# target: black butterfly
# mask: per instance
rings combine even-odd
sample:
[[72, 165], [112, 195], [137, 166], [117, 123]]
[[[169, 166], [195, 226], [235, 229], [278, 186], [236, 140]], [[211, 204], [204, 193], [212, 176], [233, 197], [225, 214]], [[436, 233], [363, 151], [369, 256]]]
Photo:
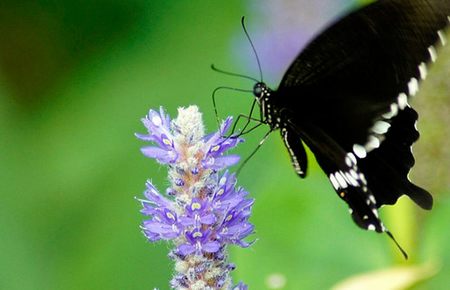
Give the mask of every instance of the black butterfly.
[[378, 208], [385, 204], [394, 204], [401, 195], [405, 194], [423, 209], [432, 209], [433, 199], [429, 192], [413, 184], [408, 178], [409, 171], [414, 164], [411, 146], [420, 137], [415, 125], [418, 115], [407, 101], [417, 93], [420, 81], [427, 77], [427, 63], [437, 60], [435, 44], [443, 45], [446, 41], [443, 30], [450, 25], [450, 0], [380, 0], [345, 16], [322, 32], [301, 52], [288, 69], [276, 91], [270, 89], [261, 81], [254, 86], [255, 101], [260, 105], [261, 122], [270, 126], [270, 132], [278, 129], [291, 157], [293, 167], [298, 175], [304, 179], [307, 171], [307, 157], [302, 141], [312, 150], [319, 164], [330, 180], [339, 197], [349, 205], [352, 218], [359, 227], [378, 232], [385, 232], [392, 238], [390, 233], [379, 218]]

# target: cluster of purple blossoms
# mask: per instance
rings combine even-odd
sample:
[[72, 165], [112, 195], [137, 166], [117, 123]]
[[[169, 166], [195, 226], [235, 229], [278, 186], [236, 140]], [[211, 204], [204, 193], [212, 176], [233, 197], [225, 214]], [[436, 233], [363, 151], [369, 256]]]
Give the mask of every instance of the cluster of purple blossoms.
[[242, 139], [224, 137], [232, 122], [230, 117], [223, 122], [218, 131], [205, 137], [201, 113], [196, 106], [179, 109], [177, 119], [171, 120], [161, 107], [159, 111], [150, 110], [148, 115], [142, 120], [149, 134], [135, 134], [141, 140], [153, 142], [155, 146], [148, 146], [141, 149], [145, 156], [156, 159], [159, 163], [168, 165], [170, 185], [165, 194], [161, 194], [149, 180], [146, 184], [145, 199], [140, 200], [143, 206], [142, 213], [150, 217], [141, 224], [144, 235], [152, 242], [164, 240], [173, 242], [174, 248], [169, 255], [175, 262], [175, 274], [169, 285], [174, 289], [230, 289], [243, 290], [248, 288], [243, 282], [233, 286], [230, 273], [235, 268], [234, 264], [228, 262], [227, 245], [232, 244], [247, 248], [251, 243], [243, 240], [254, 231], [254, 226], [248, 221], [253, 203], [244, 189], [237, 187], [235, 175], [226, 171], [220, 175], [220, 171], [239, 162], [239, 155], [223, 155], [224, 152], [236, 146]]

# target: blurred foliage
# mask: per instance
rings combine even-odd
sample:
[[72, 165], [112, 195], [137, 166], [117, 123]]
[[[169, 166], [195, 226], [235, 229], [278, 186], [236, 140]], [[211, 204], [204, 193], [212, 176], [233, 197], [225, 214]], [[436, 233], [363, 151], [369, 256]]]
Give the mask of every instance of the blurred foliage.
[[[0, 289], [167, 289], [172, 267], [167, 257], [168, 245], [147, 243], [138, 228], [142, 218], [135, 196], [141, 196], [145, 180], [151, 178], [161, 191], [167, 186], [166, 172], [154, 162], [143, 157], [139, 151], [141, 144], [132, 134], [145, 131], [139, 120], [149, 109], [164, 106], [174, 116], [178, 106], [197, 105], [202, 109], [209, 131], [216, 128], [211, 98], [212, 90], [221, 85], [252, 89], [253, 83], [213, 72], [209, 67], [213, 63], [224, 69], [258, 75], [253, 56], [239, 23], [242, 15], [247, 17], [250, 34], [255, 36], [255, 44], [266, 35], [257, 27], [268, 27], [285, 14], [262, 15], [265, 5], [278, 5], [268, 1], [149, 1], [135, 0], [123, 2], [108, 0], [84, 1], [37, 1], [1, 1], [0, 6], [0, 174], [2, 181], [0, 211]], [[447, 229], [450, 218], [449, 145], [449, 91], [450, 51], [445, 49], [430, 74], [414, 104], [421, 114], [419, 125], [423, 137], [415, 147], [417, 165], [412, 175], [418, 184], [431, 189], [437, 199], [432, 212], [422, 212], [404, 198], [394, 213], [383, 211], [387, 224], [410, 253], [411, 259], [406, 263], [386, 236], [359, 230], [348, 216], [346, 206], [337, 198], [325, 176], [313, 161], [306, 180], [299, 180], [290, 166], [289, 158], [280, 138], [275, 133], [242, 170], [239, 181], [256, 199], [252, 220], [257, 228], [255, 245], [249, 249], [232, 248], [231, 260], [236, 263], [235, 278], [246, 282], [253, 289], [326, 289], [349, 277], [402, 264], [419, 265], [430, 262], [438, 266], [438, 273], [432, 278], [416, 285], [414, 289], [439, 289], [450, 283], [450, 235]], [[296, 24], [299, 35], [313, 35], [312, 27], [319, 27], [358, 1], [329, 1], [320, 4], [329, 18], [308, 16], [319, 12], [306, 0], [297, 18], [317, 21], [314, 25]], [[221, 91], [217, 98], [220, 117], [247, 112], [252, 100], [252, 95]], [[244, 137], [248, 140], [236, 151], [246, 157], [253, 150], [265, 132], [264, 128]], [[280, 1], [278, 13], [290, 1]], [[283, 283], [274, 283], [274, 277]]]

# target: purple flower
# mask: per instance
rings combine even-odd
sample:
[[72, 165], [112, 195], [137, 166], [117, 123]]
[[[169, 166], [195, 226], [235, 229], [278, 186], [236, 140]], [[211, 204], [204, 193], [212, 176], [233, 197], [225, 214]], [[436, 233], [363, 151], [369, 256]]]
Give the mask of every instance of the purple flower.
[[[155, 145], [144, 147], [141, 151], [148, 157], [155, 158], [158, 162], [169, 165], [169, 178], [171, 185], [166, 189], [165, 194], [161, 194], [150, 181], [146, 182], [145, 199], [139, 199], [142, 205], [141, 213], [149, 217], [141, 226], [144, 235], [151, 242], [163, 240], [171, 241], [174, 245], [170, 257], [177, 263], [189, 265], [189, 269], [176, 273], [170, 283], [175, 288], [188, 288], [203, 289], [208, 285], [216, 285], [219, 289], [226, 284], [229, 290], [232, 286], [230, 273], [236, 266], [227, 262], [226, 245], [232, 244], [247, 248], [252, 244], [244, 240], [255, 230], [249, 219], [254, 200], [247, 197], [248, 193], [242, 188], [236, 188], [236, 176], [226, 170], [222, 175], [218, 171], [239, 162], [239, 155], [225, 155], [227, 151], [235, 147], [243, 139], [225, 136], [233, 121], [229, 117], [223, 122], [218, 131], [205, 137], [200, 114], [195, 106], [184, 109], [179, 109], [179, 117], [171, 121], [162, 108], [158, 112], [150, 110], [143, 122], [150, 134], [146, 135], [135, 134], [142, 140], [151, 142]], [[240, 283], [232, 289], [246, 289], [244, 284]]]
[[193, 198], [190, 204], [186, 205], [185, 210], [186, 208], [186, 215], [182, 217], [181, 222], [184, 226], [193, 226], [198, 229], [201, 225], [212, 225], [216, 221], [216, 217], [211, 211], [208, 200], [204, 200], [197, 198]]
[[178, 153], [175, 148], [175, 144], [173, 136], [171, 132], [169, 116], [165, 114], [164, 110], [161, 106], [159, 113], [153, 110], [150, 110], [148, 115], [144, 118], [142, 120], [149, 133], [148, 135], [140, 134], [136, 134], [137, 137], [142, 140], [155, 142], [158, 146], [148, 146], [141, 149], [144, 155], [150, 158], [156, 158], [161, 164], [174, 163], [178, 157]]
[[248, 290], [248, 286], [243, 283], [244, 282], [238, 282], [240, 283], [236, 285], [233, 289], [234, 290]]
[[144, 221], [141, 227], [146, 237], [151, 241], [156, 241], [162, 239], [166, 240], [170, 240], [178, 237], [182, 232], [184, 228], [182, 224], [178, 221], [176, 213], [166, 208], [157, 208], [153, 217], [153, 219]]
[[236, 191], [235, 189], [236, 179], [234, 174], [229, 174], [227, 170], [220, 179], [217, 187], [213, 195], [213, 207], [218, 210], [225, 211], [230, 208], [234, 207], [241, 202], [241, 201], [247, 194], [247, 192], [240, 188]]
[[147, 189], [145, 190], [144, 194], [147, 199], [148, 200], [139, 200], [142, 204], [143, 208], [140, 212], [146, 215], [153, 215], [156, 213], [155, 209], [160, 208], [165, 208], [172, 209], [172, 206], [173, 202], [161, 195], [157, 190], [152, 184], [151, 181], [147, 180], [146, 185]]
[[228, 211], [224, 216], [222, 223], [217, 231], [217, 235], [218, 239], [226, 243], [236, 244], [242, 247], [247, 247], [252, 244], [243, 240], [254, 231], [254, 226], [247, 221], [250, 215], [250, 210], [253, 200], [243, 200], [238, 206]]
[[225, 137], [226, 134], [232, 123], [232, 118], [228, 117], [222, 124], [219, 131], [205, 138], [205, 151], [206, 153], [202, 163], [205, 168], [211, 168], [209, 169], [219, 170], [231, 166], [235, 164], [239, 161], [240, 157], [238, 155], [234, 155], [222, 156], [225, 151], [236, 146], [240, 142], [242, 142], [242, 139], [230, 136], [231, 137]]
[[218, 252], [221, 246], [219, 242], [212, 239], [211, 231], [207, 230], [203, 231], [199, 229], [195, 229], [194, 231], [185, 233], [187, 242], [178, 246], [178, 252], [184, 256], [190, 255], [194, 253], [198, 254], [205, 253], [213, 253]]

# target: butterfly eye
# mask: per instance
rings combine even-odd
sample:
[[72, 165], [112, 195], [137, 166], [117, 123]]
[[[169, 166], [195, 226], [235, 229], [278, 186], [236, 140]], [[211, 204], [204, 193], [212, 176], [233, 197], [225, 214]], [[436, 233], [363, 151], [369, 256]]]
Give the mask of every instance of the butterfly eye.
[[253, 94], [258, 98], [259, 98], [263, 95], [264, 89], [264, 84], [262, 83], [256, 83], [253, 89]]

